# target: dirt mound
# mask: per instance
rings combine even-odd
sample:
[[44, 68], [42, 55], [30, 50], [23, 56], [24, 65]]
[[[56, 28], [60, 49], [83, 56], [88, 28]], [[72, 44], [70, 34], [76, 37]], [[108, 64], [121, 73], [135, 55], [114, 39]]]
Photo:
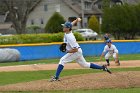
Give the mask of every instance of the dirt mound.
[[0, 91], [40, 91], [57, 90], [65, 90], [82, 89], [91, 89], [108, 88], [121, 88], [136, 87], [140, 87], [140, 71], [131, 71], [127, 72], [117, 72], [112, 74], [104, 73], [94, 73], [81, 75], [77, 75], [64, 77], [61, 78], [61, 81], [51, 82], [50, 83], [47, 79], [43, 80], [34, 81], [25, 83], [12, 84], [3, 86], [0, 86]]

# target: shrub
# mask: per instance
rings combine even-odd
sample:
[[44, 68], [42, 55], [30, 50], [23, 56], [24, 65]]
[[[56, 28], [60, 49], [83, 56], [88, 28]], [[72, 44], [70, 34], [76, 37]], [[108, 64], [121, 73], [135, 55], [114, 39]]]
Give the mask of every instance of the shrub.
[[50, 33], [56, 33], [64, 31], [63, 30], [61, 24], [63, 24], [65, 21], [63, 17], [63, 15], [62, 17], [59, 13], [55, 12], [52, 16], [47, 23], [45, 28], [45, 32]]
[[79, 32], [74, 32], [74, 36], [75, 36], [77, 41], [84, 41], [84, 39], [81, 34], [77, 33]]
[[91, 16], [88, 23], [88, 27], [93, 30], [97, 32], [99, 32], [99, 23], [96, 17], [95, 16]]
[[[8, 36], [1, 36], [0, 39], [0, 43], [1, 45], [4, 44], [2, 45], [7, 44], [23, 44], [38, 43], [44, 43], [59, 42], [63, 42], [63, 39], [64, 33], [57, 33], [53, 34], [24, 34], [20, 35]], [[82, 36], [78, 33], [74, 33], [75, 37], [76, 37], [77, 41], [83, 41], [84, 40]]]

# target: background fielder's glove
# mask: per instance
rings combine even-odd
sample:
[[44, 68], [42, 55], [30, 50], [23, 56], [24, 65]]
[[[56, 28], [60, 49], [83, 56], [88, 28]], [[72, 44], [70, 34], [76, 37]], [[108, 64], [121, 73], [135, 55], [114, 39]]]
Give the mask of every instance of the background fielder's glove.
[[109, 37], [105, 35], [104, 34], [104, 39], [107, 40], [109, 39]]
[[66, 43], [62, 43], [59, 48], [61, 50], [59, 51], [66, 52], [66, 46], [67, 44]]

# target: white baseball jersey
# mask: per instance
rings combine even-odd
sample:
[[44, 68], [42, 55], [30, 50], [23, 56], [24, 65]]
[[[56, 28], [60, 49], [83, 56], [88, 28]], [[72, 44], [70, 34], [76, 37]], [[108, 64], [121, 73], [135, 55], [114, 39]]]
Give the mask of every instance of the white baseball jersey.
[[110, 47], [107, 45], [105, 46], [103, 52], [106, 53], [104, 52], [109, 52], [110, 54], [117, 53], [118, 53], [118, 51], [115, 45], [111, 44], [111, 47]]
[[78, 48], [78, 51], [74, 53], [68, 53], [63, 56], [60, 60], [59, 64], [62, 64], [63, 65], [69, 62], [71, 62], [75, 60], [80, 66], [90, 68], [90, 63], [86, 62], [86, 61], [83, 56], [82, 51], [82, 50], [79, 45], [76, 41], [75, 37], [71, 31], [70, 33], [66, 34], [65, 32], [64, 38], [64, 42], [67, 43], [66, 49], [69, 51], [70, 50], [74, 48]]
[[79, 48], [80, 47], [78, 43], [76, 41], [75, 37], [71, 31], [70, 33], [66, 34], [65, 32], [64, 38], [64, 42], [67, 43], [66, 50], [70, 50], [74, 48]]

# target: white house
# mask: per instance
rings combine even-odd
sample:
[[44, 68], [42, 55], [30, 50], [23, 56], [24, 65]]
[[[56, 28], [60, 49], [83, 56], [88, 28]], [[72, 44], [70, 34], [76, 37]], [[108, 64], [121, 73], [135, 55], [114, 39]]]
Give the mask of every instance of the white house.
[[[41, 27], [44, 28], [49, 19], [53, 14], [54, 12], [58, 12], [63, 16], [65, 20], [68, 20], [69, 16], [70, 18], [73, 17], [82, 17], [81, 0], [42, 0], [42, 2], [38, 4], [38, 5], [30, 14], [27, 22], [27, 26], [36, 25]], [[88, 18], [92, 15], [101, 15], [102, 12], [97, 7], [93, 6], [93, 0], [84, 0], [84, 5], [83, 3], [84, 11], [84, 21], [85, 26], [87, 26], [87, 22]], [[79, 25], [80, 27], [80, 24]]]

